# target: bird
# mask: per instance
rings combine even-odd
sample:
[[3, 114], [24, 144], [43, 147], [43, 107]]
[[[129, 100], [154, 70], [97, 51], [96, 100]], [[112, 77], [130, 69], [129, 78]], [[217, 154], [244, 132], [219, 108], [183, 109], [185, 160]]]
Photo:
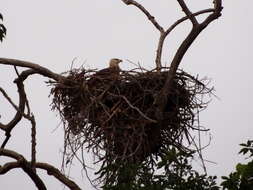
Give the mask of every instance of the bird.
[[112, 58], [109, 62], [109, 67], [98, 71], [94, 74], [92, 76], [90, 80], [98, 79], [99, 80], [115, 80], [119, 78], [120, 72], [121, 68], [120, 70], [119, 63], [123, 62], [121, 61], [123, 60], [116, 58]]
[[109, 62], [108, 67], [103, 69], [96, 72], [92, 75], [91, 74], [89, 81], [88, 79], [88, 84], [89, 88], [94, 89], [94, 87], [98, 87], [102, 85], [111, 84], [111, 82], [115, 81], [118, 79], [119, 79], [121, 68], [120, 70], [119, 63], [123, 62], [121, 61], [123, 60], [116, 58], [112, 58]]

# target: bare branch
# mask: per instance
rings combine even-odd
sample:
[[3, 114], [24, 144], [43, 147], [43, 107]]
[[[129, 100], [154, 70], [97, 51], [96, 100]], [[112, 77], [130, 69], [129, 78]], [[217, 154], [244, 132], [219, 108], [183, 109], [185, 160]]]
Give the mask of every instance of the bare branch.
[[[12, 169], [17, 168], [22, 168], [24, 172], [28, 175], [37, 187], [40, 190], [46, 190], [46, 187], [43, 182], [40, 178], [33, 170], [30, 163], [21, 155], [16, 152], [9, 150], [0, 148], [0, 156], [4, 156], [12, 158], [18, 161], [15, 164], [14, 162], [8, 163], [2, 168], [1, 166], [0, 169], [0, 174], [4, 174], [5, 173]], [[2, 173], [1, 172], [2, 169]]]
[[[188, 16], [185, 16], [178, 20], [168, 28], [165, 32], [161, 33], [158, 44], [157, 52], [156, 56], [156, 60], [155, 61], [157, 66], [157, 70], [160, 71], [162, 67], [161, 61], [163, 46], [164, 42], [166, 38], [175, 27], [181, 23], [189, 19]], [[211, 12], [213, 12], [216, 10], [214, 9], [204, 9], [206, 10], [202, 10], [197, 12], [191, 15], [196, 16], [203, 14]]]
[[47, 171], [48, 175], [52, 175], [61, 182], [72, 190], [81, 190], [81, 188], [73, 181], [68, 178], [63, 174], [56, 168], [46, 163], [36, 163], [36, 168], [38, 168], [43, 169]]
[[152, 119], [147, 116], [140, 110], [139, 109], [138, 107], [133, 106], [125, 96], [119, 96], [122, 97], [125, 101], [131, 108], [135, 110], [144, 118], [149, 121], [153, 123], [157, 123], [157, 121]]
[[[10, 136], [11, 131], [22, 118], [22, 116], [29, 120], [33, 123], [32, 118], [29, 116], [30, 112], [27, 116], [24, 112], [25, 106], [28, 106], [28, 113], [29, 111], [29, 107], [27, 103], [28, 102], [26, 96], [24, 89], [23, 81], [30, 75], [35, 74], [37, 73], [42, 75], [53, 79], [57, 81], [66, 79], [64, 77], [58, 74], [54, 73], [48, 69], [36, 64], [29, 62], [17, 60], [16, 59], [0, 58], [0, 64], [5, 65], [13, 65], [18, 76], [18, 78], [14, 80], [14, 81], [17, 85], [19, 96], [19, 106], [17, 107], [11, 100], [4, 91], [0, 89], [2, 93], [9, 102], [16, 110], [17, 111], [15, 116], [14, 117], [8, 124], [4, 124], [0, 123], [0, 129], [4, 130], [6, 134], [6, 138], [2, 144], [0, 148], [4, 148], [9, 139], [11, 135]], [[23, 71], [20, 75], [17, 70], [16, 66], [21, 67], [31, 68], [29, 70]]]
[[[4, 156], [12, 158], [18, 161], [16, 162], [11, 162], [7, 163], [2, 166], [0, 166], [0, 175], [4, 174], [11, 170], [12, 169], [17, 168], [21, 168], [29, 175], [32, 180], [40, 190], [46, 190], [45, 186], [37, 174], [33, 171], [31, 166], [31, 162], [29, 162], [21, 155], [16, 152], [9, 150], [0, 148], [0, 156]], [[35, 167], [41, 169], [46, 170], [49, 175], [52, 175], [61, 182], [72, 190], [81, 190], [81, 189], [76, 183], [69, 179], [56, 168], [46, 163], [35, 163]]]
[[[194, 28], [195, 27], [199, 25], [199, 24], [196, 18], [198, 15], [210, 12], [217, 12], [216, 16], [221, 13], [222, 8], [221, 4], [221, 0], [214, 0], [214, 9], [208, 9], [202, 10], [193, 14], [189, 9], [186, 4], [184, 0], [177, 0], [182, 9], [186, 15], [186, 17], [184, 17], [175, 22], [174, 24], [165, 31], [164, 30], [162, 26], [156, 21], [155, 17], [150, 14], [148, 10], [145, 9], [142, 5], [137, 2], [133, 0], [121, 0], [127, 5], [133, 5], [140, 9], [160, 32], [160, 36], [156, 53], [156, 58], [155, 60], [157, 71], [160, 71], [162, 67], [161, 61], [163, 45], [166, 38], [169, 33], [179, 24], [184, 21], [188, 19], [192, 22]], [[214, 15], [212, 13], [206, 20], [206, 22], [202, 23], [202, 27], [204, 25], [208, 25], [213, 19]]]
[[[165, 32], [166, 35], [170, 34], [170, 33], [176, 26], [185, 21], [189, 19], [187, 16], [185, 16], [178, 20], [168, 28]], [[198, 16], [202, 14], [213, 12], [216, 10], [212, 8], [208, 9], [205, 9], [192, 14], [194, 16]]]
[[19, 95], [19, 105], [17, 109], [17, 111], [14, 117], [9, 123], [5, 125], [1, 123], [0, 124], [0, 129], [4, 130], [6, 133], [6, 138], [2, 145], [1, 144], [1, 149], [2, 147], [3, 149], [7, 142], [10, 137], [10, 133], [11, 131], [21, 119], [23, 115], [25, 107], [26, 97], [25, 91], [24, 90], [24, 86], [22, 81], [16, 81], [17, 86]]
[[0, 91], [7, 100], [13, 107], [15, 110], [18, 110], [18, 106], [16, 105], [15, 104], [8, 95], [3, 88], [0, 87]]
[[0, 58], [0, 64], [6, 65], [10, 65], [22, 67], [30, 68], [36, 71], [42, 75], [53, 79], [57, 81], [63, 78], [65, 78], [64, 77], [58, 74], [54, 73], [48, 69], [37, 64], [32, 63], [30, 62], [24, 61], [13, 59], [4, 58]]
[[36, 124], [35, 119], [33, 114], [30, 116], [29, 116], [28, 120], [30, 120], [32, 126], [31, 129], [31, 145], [32, 143], [31, 150], [31, 162], [32, 168], [35, 172], [36, 155]]
[[6, 136], [4, 141], [3, 142], [1, 146], [1, 148], [4, 148], [9, 140], [11, 136], [12, 135], [8, 132], [9, 133], [5, 133], [5, 137]]
[[196, 18], [191, 12], [185, 3], [184, 0], [177, 0], [181, 7], [183, 11], [186, 15], [191, 21], [193, 25], [194, 26], [198, 25], [198, 22]]
[[156, 21], [155, 17], [150, 14], [149, 11], [146, 10], [142, 5], [137, 2], [133, 0], [121, 0], [127, 5], [133, 5], [140, 9], [147, 17], [152, 23], [160, 32], [164, 32], [164, 30], [162, 26]]
[[201, 24], [203, 28], [203, 29], [209, 24], [213, 21], [217, 19], [221, 16], [221, 12], [223, 8], [222, 5], [222, 0], [214, 0], [214, 10], [213, 14], [210, 14]]
[[[213, 21], [221, 16], [222, 7], [221, 4], [221, 0], [215, 0], [213, 13], [208, 16], [202, 23], [195, 26], [192, 29], [185, 39], [179, 47], [172, 61], [165, 84], [162, 90], [155, 100], [155, 104], [157, 107], [157, 117], [160, 117], [163, 109], [167, 102], [166, 96], [168, 95], [170, 91], [172, 86], [172, 82], [177, 70], [180, 63], [182, 59], [186, 52], [193, 42], [198, 36], [207, 26], [209, 24]], [[207, 10], [203, 10], [202, 12], [206, 11]]]
[[2, 166], [0, 166], [0, 175], [1, 175], [5, 174], [11, 170], [16, 168], [20, 168], [20, 164], [17, 162], [9, 162], [7, 163]]

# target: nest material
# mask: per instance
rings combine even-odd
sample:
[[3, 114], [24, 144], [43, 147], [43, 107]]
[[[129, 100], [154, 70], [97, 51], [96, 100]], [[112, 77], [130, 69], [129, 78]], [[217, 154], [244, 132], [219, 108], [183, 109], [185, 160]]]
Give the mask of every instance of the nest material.
[[199, 97], [210, 92], [202, 82], [188, 74], [182, 71], [177, 72], [174, 78], [171, 90], [167, 97], [167, 103], [164, 110], [162, 110], [163, 119], [157, 120], [155, 115], [156, 111], [154, 101], [164, 85], [168, 75], [168, 68], [161, 72], [151, 71], [141, 71], [143, 70], [122, 72], [117, 79], [101, 78], [95, 75], [95, 71], [86, 70], [84, 69], [72, 70], [67, 73], [67, 80], [55, 84], [51, 92], [53, 96], [53, 108], [59, 111], [63, 122], [65, 125], [65, 132], [68, 139], [68, 144], [72, 146], [72, 151], [78, 149], [73, 147], [85, 146], [98, 156], [100, 161], [111, 163], [120, 160], [126, 162], [141, 162], [150, 156], [159, 154], [164, 149], [170, 146], [174, 146], [184, 148], [183, 143], [183, 137], [187, 137], [190, 129], [194, 129], [195, 117], [198, 109], [206, 106]]

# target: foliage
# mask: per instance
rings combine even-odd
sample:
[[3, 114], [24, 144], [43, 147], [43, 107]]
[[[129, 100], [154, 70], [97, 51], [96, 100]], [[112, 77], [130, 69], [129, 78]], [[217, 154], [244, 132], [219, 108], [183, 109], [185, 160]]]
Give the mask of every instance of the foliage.
[[223, 181], [224, 180], [221, 184], [221, 187], [222, 185], [223, 189], [234, 190], [253, 190], [253, 144], [253, 140], [248, 140], [247, 143], [243, 143], [239, 145], [243, 147], [239, 152], [239, 154], [243, 154], [244, 155], [249, 154], [249, 157], [247, 157], [252, 159], [252, 160], [245, 164], [238, 163], [236, 166], [236, 171], [231, 173], [230, 174], [228, 177], [224, 176], [222, 176]]
[[[0, 41], [2, 41], [6, 34], [6, 30], [7, 31], [4, 25], [0, 23]], [[0, 14], [0, 21], [3, 21], [3, 17], [1, 13]]]
[[[136, 175], [135, 179], [130, 182], [126, 183], [122, 183], [111, 184], [103, 186], [103, 190], [126, 190], [130, 189], [135, 190], [163, 190], [167, 189], [180, 190], [217, 190], [220, 188], [215, 184], [216, 176], [208, 176], [205, 174], [200, 174], [196, 171], [192, 169], [192, 167], [190, 163], [193, 157], [194, 152], [187, 153], [176, 149], [177, 148], [171, 148], [160, 161], [154, 164], [156, 168], [156, 172], [150, 168], [146, 168], [142, 166], [137, 167], [128, 167], [128, 169], [133, 170], [132, 174]], [[126, 173], [130, 173], [126, 169]]]

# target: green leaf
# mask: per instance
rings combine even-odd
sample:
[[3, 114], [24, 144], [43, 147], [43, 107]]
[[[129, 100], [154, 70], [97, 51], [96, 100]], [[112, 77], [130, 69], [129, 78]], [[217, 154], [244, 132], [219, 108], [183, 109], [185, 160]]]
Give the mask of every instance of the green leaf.
[[244, 155], [249, 151], [248, 148], [242, 148], [239, 152], [239, 154], [243, 154]]
[[243, 174], [247, 166], [243, 164], [239, 163], [236, 165], [236, 169], [239, 174]]

